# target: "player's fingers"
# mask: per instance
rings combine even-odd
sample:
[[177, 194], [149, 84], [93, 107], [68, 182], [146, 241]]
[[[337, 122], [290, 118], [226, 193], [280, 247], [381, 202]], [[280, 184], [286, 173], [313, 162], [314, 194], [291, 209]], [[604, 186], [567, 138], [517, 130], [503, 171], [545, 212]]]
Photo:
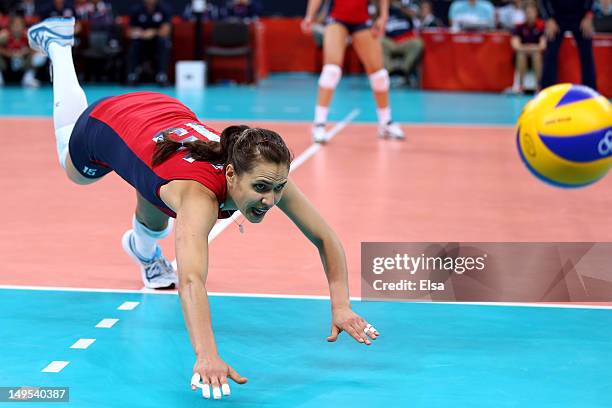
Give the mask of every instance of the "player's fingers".
[[221, 396], [220, 383], [218, 378], [213, 376], [211, 379], [212, 394], [214, 399], [221, 399]]
[[202, 392], [202, 396], [207, 399], [211, 398], [210, 397], [210, 389], [209, 382], [208, 378], [204, 378], [201, 386]]
[[191, 388], [192, 390], [196, 390], [201, 384], [200, 385], [201, 379], [201, 377], [199, 373], [194, 373], [191, 379]]
[[363, 329], [364, 333], [370, 337], [370, 338], [375, 340], [379, 335], [378, 331], [370, 324], [368, 323], [367, 322], [365, 326]]
[[353, 337], [353, 338], [361, 343], [365, 343], [364, 337], [363, 339], [362, 336], [363, 333], [360, 334], [357, 327], [356, 327], [352, 325], [345, 329], [346, 332]]
[[334, 342], [336, 341], [338, 336], [342, 330], [337, 327], [336, 325], [332, 325], [331, 331], [331, 335], [327, 337], [327, 341], [330, 342]]
[[230, 387], [228, 383], [228, 379], [225, 377], [221, 377], [220, 381], [221, 385], [221, 389], [223, 397], [224, 396], [229, 396], [231, 393]]
[[359, 335], [360, 339], [364, 341], [361, 341], [367, 345], [370, 345], [371, 343], [370, 339], [369, 339], [364, 330], [364, 325], [358, 322], [360, 321], [356, 321], [352, 324], [355, 330]]
[[248, 380], [248, 378], [244, 377], [243, 377], [238, 373], [231, 367], [229, 367], [229, 377], [235, 382], [239, 384], [245, 384]]

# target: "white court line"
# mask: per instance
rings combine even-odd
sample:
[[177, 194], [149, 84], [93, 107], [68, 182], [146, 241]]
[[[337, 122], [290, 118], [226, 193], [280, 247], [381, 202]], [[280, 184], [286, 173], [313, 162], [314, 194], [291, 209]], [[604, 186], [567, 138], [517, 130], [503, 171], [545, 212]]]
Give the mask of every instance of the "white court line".
[[95, 339], [82, 338], [77, 341], [69, 348], [73, 349], [86, 349], [97, 340]]
[[119, 320], [120, 319], [106, 318], [104, 319], [103, 319], [94, 327], [99, 328], [112, 328]]
[[117, 310], [132, 310], [136, 308], [139, 304], [141, 302], [134, 302], [126, 301], [117, 308]]
[[57, 373], [63, 370], [69, 363], [69, 361], [52, 361], [51, 363], [41, 370], [41, 372], [56, 373]]
[[[571, 304], [539, 303], [503, 302], [401, 302], [393, 301], [399, 303], [429, 304], [433, 305], [440, 304], [448, 305], [477, 306], [531, 307], [538, 308], [557, 308], [580, 309], [612, 309], [612, 305], [593, 305]], [[0, 289], [23, 290], [48, 291], [63, 291], [89, 293], [126, 293], [146, 295], [146, 294], [159, 295], [178, 295], [177, 290], [159, 290], [157, 291], [149, 289], [145, 290], [113, 289], [62, 287], [27, 286], [7, 285], [0, 285]], [[223, 297], [256, 298], [285, 299], [329, 300], [329, 296], [317, 295], [295, 295], [273, 294], [265, 294], [230, 292], [209, 292], [208, 296]], [[364, 301], [379, 302], [383, 300], [375, 300], [363, 299], [360, 297], [350, 297], [350, 300], [356, 302]]]

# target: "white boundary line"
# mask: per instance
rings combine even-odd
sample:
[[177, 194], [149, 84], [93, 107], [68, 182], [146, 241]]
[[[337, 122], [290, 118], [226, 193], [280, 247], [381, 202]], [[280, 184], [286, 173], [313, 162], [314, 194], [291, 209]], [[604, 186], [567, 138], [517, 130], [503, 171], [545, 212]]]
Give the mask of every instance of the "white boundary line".
[[[484, 306], [523, 307], [546, 308], [581, 309], [607, 309], [612, 310], [612, 305], [594, 305], [572, 304], [536, 303], [508, 302], [426, 302], [414, 301], [400, 302], [389, 300], [389, 302], [437, 305]], [[9, 285], [0, 285], [0, 290], [4, 289], [13, 290], [58, 291], [76, 292], [87, 293], [127, 293], [143, 295], [178, 295], [177, 290], [156, 291], [148, 289], [133, 290], [123, 289], [91, 288], [59, 287], [29, 286]], [[305, 295], [263, 294], [231, 292], [209, 292], [208, 296], [222, 297], [257, 298], [309, 300], [329, 300], [329, 296]], [[362, 297], [350, 297], [350, 300], [356, 302], [362, 301]], [[379, 300], [368, 299], [364, 300], [374, 303], [384, 301], [383, 299]]]

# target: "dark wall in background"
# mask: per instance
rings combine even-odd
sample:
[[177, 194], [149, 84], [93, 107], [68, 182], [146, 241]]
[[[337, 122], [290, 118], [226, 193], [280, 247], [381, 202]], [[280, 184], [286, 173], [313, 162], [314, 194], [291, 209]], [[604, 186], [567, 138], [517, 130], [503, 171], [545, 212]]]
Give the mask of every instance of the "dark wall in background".
[[[259, 0], [262, 5], [262, 16], [302, 16], [306, 9], [307, 0]], [[139, 0], [111, 0], [114, 9], [116, 14], [123, 15], [128, 14], [131, 7], [139, 2]], [[173, 10], [174, 14], [182, 14], [186, 4], [190, 3], [190, 0], [165, 0], [165, 4], [169, 6]], [[51, 0], [36, 0], [36, 4], [38, 8], [51, 4]], [[212, 3], [224, 3], [224, 0], [213, 0]], [[68, 0], [66, 4], [74, 4], [73, 0]]]

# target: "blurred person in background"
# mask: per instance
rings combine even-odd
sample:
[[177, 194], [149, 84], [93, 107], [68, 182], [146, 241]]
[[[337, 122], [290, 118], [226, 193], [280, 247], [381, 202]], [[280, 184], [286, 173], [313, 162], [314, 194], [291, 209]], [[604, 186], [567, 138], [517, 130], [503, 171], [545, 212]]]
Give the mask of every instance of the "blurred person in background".
[[165, 6], [156, 0], [142, 0], [142, 2], [133, 8], [131, 13], [128, 34], [130, 42], [128, 61], [128, 74], [127, 81], [128, 85], [134, 85], [139, 81], [142, 70], [142, 66], [145, 61], [154, 62], [156, 71], [155, 80], [160, 86], [168, 86], [168, 69], [171, 47], [171, 14]]
[[545, 23], [538, 18], [537, 4], [531, 1], [526, 3], [525, 8], [526, 21], [514, 28], [511, 43], [511, 44], [516, 53], [516, 64], [519, 77], [519, 81], [514, 91], [522, 94], [524, 87], [524, 81], [528, 60], [530, 60], [533, 68], [537, 83], [536, 90], [539, 90], [539, 83], [542, 73], [543, 52], [546, 47], [546, 38], [544, 34]]
[[28, 43], [24, 18], [19, 15], [14, 15], [10, 19], [8, 32], [4, 35], [4, 40], [0, 41], [0, 85], [4, 85], [5, 77], [20, 76], [22, 86], [34, 88], [40, 86], [40, 82], [36, 79], [35, 70], [46, 63], [46, 58], [30, 49]]
[[[313, 140], [317, 143], [325, 143], [328, 137], [325, 129], [329, 108], [335, 89], [341, 79], [344, 56], [348, 38], [352, 39], [352, 45], [364, 66], [369, 79], [376, 103], [379, 127], [378, 132], [379, 137], [385, 138], [404, 139], [404, 134], [401, 128], [392, 121], [391, 110], [389, 102], [389, 89], [390, 81], [388, 71], [384, 68], [382, 50], [380, 38], [384, 33], [389, 11], [389, 0], [379, 0], [379, 16], [373, 23], [370, 17], [367, 0], [335, 0], [328, 11], [323, 42], [323, 67], [318, 83], [318, 93], [312, 130]], [[316, 16], [323, 0], [309, 0], [306, 15], [301, 24], [303, 32], [311, 34]]]
[[226, 12], [227, 18], [231, 18], [236, 19], [247, 21], [252, 20], [256, 18], [260, 15], [261, 11], [261, 6], [258, 0], [229, 0], [227, 6]]
[[449, 19], [451, 27], [454, 31], [465, 30], [486, 30], [495, 28], [495, 11], [492, 3], [487, 0], [454, 0], [449, 10]]
[[33, 17], [37, 16], [36, 11], [35, 0], [22, 0], [15, 3], [13, 9], [16, 13], [25, 17], [27, 21]]
[[65, 0], [52, 0], [52, 2], [45, 7], [44, 5], [41, 9], [40, 15], [41, 19], [44, 19], [52, 17], [63, 17], [65, 18], [76, 17], [76, 13], [74, 8], [69, 6]]
[[542, 87], [546, 88], [557, 83], [557, 69], [559, 49], [563, 40], [565, 31], [571, 31], [579, 51], [581, 65], [582, 83], [596, 90], [596, 80], [592, 41], [594, 31], [592, 10], [593, 6], [593, 0], [541, 0], [540, 9], [545, 20], [545, 33], [548, 40], [544, 57], [542, 79]]
[[[416, 15], [415, 11], [404, 5], [401, 0], [392, 0], [389, 10], [389, 16], [385, 28], [385, 35], [381, 40], [383, 51], [383, 56], [385, 69], [391, 73], [399, 72], [405, 80], [401, 83], [409, 83], [411, 76], [417, 65], [423, 50], [423, 41], [415, 34], [415, 25], [413, 19]], [[413, 83], [410, 85], [414, 86], [417, 84]], [[399, 60], [399, 65], [395, 62]]]
[[419, 29], [436, 28], [440, 27], [444, 27], [442, 20], [435, 16], [433, 12], [433, 6], [430, 0], [424, 0], [420, 3], [419, 18]]
[[600, 0], [596, 2], [593, 10], [594, 14], [594, 24], [596, 32], [608, 33], [612, 32], [612, 0]]
[[504, 30], [511, 31], [517, 26], [524, 23], [526, 21], [526, 17], [525, 12], [523, 6], [523, 0], [511, 0], [506, 4], [500, 7], [496, 8], [496, 12], [497, 20], [499, 28]]

